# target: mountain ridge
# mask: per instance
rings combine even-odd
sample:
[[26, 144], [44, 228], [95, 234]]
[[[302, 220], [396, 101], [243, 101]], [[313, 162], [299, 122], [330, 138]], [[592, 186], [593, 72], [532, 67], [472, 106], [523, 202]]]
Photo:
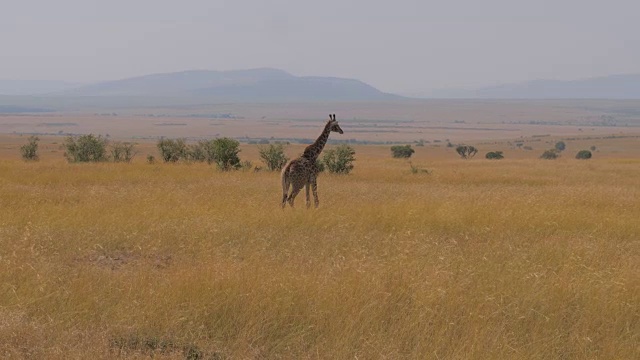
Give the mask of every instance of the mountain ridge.
[[401, 99], [401, 96], [385, 93], [359, 80], [334, 77], [304, 76], [296, 76], [282, 70], [270, 68], [255, 68], [257, 69], [223, 71], [207, 70], [190, 70], [177, 72], [152, 74], [92, 84], [61, 92], [55, 95], [66, 96], [163, 96], [186, 97], [208, 97], [218, 101], [258, 102], [265, 101], [280, 101], [381, 100]]
[[502, 84], [472, 89], [445, 89], [437, 90], [423, 97], [434, 98], [458, 98], [481, 99], [640, 99], [640, 74], [616, 74], [614, 75], [602, 76], [570, 80], [554, 80], [542, 79]]

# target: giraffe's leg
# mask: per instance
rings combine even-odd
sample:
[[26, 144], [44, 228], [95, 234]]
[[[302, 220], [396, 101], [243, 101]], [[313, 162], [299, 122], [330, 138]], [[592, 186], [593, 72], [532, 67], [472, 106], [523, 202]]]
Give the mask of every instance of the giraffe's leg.
[[317, 182], [315, 177], [313, 177], [311, 185], [314, 199], [315, 207], [316, 208], [318, 208], [319, 204], [319, 200], [317, 190]]
[[310, 200], [310, 185], [308, 182], [305, 184], [306, 198], [306, 207], [309, 208], [310, 208], [311, 203]]
[[292, 191], [288, 198], [288, 201], [291, 207], [293, 207], [295, 198], [301, 190], [303, 186], [304, 185], [297, 184], [294, 182], [293, 186]]

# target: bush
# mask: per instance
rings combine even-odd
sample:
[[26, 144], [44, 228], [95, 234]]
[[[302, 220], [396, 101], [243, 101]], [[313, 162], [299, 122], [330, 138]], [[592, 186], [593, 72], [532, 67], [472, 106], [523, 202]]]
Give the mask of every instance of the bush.
[[348, 145], [342, 144], [333, 149], [325, 151], [322, 162], [326, 168], [330, 173], [347, 174], [354, 168], [353, 162], [355, 161], [355, 150]]
[[[245, 160], [241, 162], [239, 168], [240, 169], [243, 171], [248, 171], [255, 167], [253, 167], [253, 163], [252, 162], [248, 160]], [[257, 170], [257, 171], [254, 169], [254, 172], [260, 171], [261, 170]], [[258, 169], [257, 167], [256, 169]]]
[[485, 157], [487, 158], [485, 159], [502, 159], [504, 158], [503, 153], [502, 151], [495, 151], [493, 152], [488, 152]]
[[541, 156], [542, 159], [546, 159], [550, 160], [557, 159], [560, 155], [558, 150], [556, 149], [549, 149], [551, 150], [546, 150]]
[[226, 171], [241, 168], [240, 160], [238, 154], [240, 151], [238, 141], [227, 137], [213, 140], [208, 143], [208, 151], [211, 156], [211, 158], [221, 170]]
[[589, 159], [593, 156], [592, 155], [591, 151], [587, 150], [580, 150], [576, 155], [576, 159]]
[[271, 144], [266, 147], [259, 146], [259, 154], [262, 160], [270, 171], [280, 171], [287, 162], [289, 160], [286, 156], [284, 152], [284, 144]]
[[215, 163], [220, 169], [225, 171], [233, 169], [237, 169], [241, 167], [240, 160], [237, 154], [239, 153], [239, 141], [228, 138], [221, 138], [207, 141], [203, 140], [193, 145], [187, 145], [184, 139], [161, 139], [157, 144], [164, 162], [176, 162], [181, 160], [200, 161], [206, 161], [210, 164]]
[[92, 134], [87, 135], [83, 135], [76, 138], [70, 136], [65, 139], [63, 146], [66, 150], [63, 156], [70, 162], [99, 162], [108, 160], [107, 151], [108, 140], [100, 136], [96, 136]]
[[133, 149], [134, 149], [134, 144], [125, 142], [116, 142], [111, 145], [111, 157], [114, 162], [130, 162], [136, 154]]
[[464, 159], [468, 159], [473, 157], [479, 151], [473, 146], [461, 145], [456, 148], [456, 152]]
[[395, 158], [410, 158], [415, 151], [415, 150], [411, 148], [411, 145], [406, 144], [408, 145], [400, 145], [392, 146], [391, 148], [392, 156]]
[[562, 141], [560, 141], [555, 144], [555, 149], [559, 151], [560, 152], [565, 150], [566, 148], [566, 144]]
[[189, 153], [187, 146], [184, 139], [166, 139], [162, 138], [164, 139], [159, 140], [157, 146], [160, 152], [162, 158], [164, 162], [176, 162], [180, 160], [184, 160], [188, 159]]
[[187, 153], [187, 158], [192, 161], [202, 162], [207, 161], [210, 163], [207, 148], [207, 141], [199, 141], [199, 143], [188, 146]]
[[150, 164], [154, 164], [155, 162], [155, 158], [154, 156], [149, 154], [148, 156], [147, 154], [147, 163]]
[[27, 161], [35, 161], [39, 160], [38, 150], [38, 146], [39, 138], [31, 135], [28, 139], [28, 143], [20, 147], [21, 154], [23, 159]]

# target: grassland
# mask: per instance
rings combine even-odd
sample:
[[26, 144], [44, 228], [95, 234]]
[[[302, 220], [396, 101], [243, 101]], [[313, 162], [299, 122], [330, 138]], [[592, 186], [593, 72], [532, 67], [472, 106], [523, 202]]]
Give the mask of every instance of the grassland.
[[[46, 153], [40, 162], [26, 163], [6, 155], [0, 162], [0, 357], [46, 359], [91, 358], [282, 358], [361, 359], [384, 358], [449, 359], [635, 359], [640, 357], [640, 159], [610, 153], [582, 162], [567, 156], [555, 161], [540, 160], [506, 148], [507, 160], [458, 160], [448, 148], [418, 148], [412, 164], [431, 171], [414, 175], [406, 161], [390, 159], [388, 147], [358, 146], [355, 172], [347, 176], [322, 175], [319, 180], [320, 209], [304, 210], [304, 199], [298, 196], [296, 209], [280, 209], [279, 175], [266, 172], [217, 172], [213, 167], [199, 164], [146, 164], [142, 156], [132, 164], [66, 164], [58, 153]], [[258, 162], [254, 147], [243, 147], [243, 157]]]

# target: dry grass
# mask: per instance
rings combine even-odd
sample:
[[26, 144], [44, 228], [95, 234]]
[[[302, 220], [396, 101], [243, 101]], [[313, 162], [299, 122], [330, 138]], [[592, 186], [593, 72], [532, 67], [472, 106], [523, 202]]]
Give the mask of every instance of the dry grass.
[[132, 164], [68, 164], [55, 158], [29, 164], [14, 160], [0, 160], [0, 358], [73, 358], [275, 358], [562, 359], [632, 359], [640, 357], [640, 211], [640, 161], [631, 159], [555, 160], [526, 159], [491, 161], [480, 159], [465, 161], [419, 151], [413, 164], [431, 170], [431, 174], [412, 174], [406, 161], [391, 159], [388, 148], [360, 147], [355, 172], [348, 176], [322, 175], [319, 181], [321, 208], [306, 211], [302, 194], [297, 200], [298, 209], [280, 210], [279, 174], [244, 172], [221, 173], [209, 166], [197, 164], [147, 165], [142, 158]]

